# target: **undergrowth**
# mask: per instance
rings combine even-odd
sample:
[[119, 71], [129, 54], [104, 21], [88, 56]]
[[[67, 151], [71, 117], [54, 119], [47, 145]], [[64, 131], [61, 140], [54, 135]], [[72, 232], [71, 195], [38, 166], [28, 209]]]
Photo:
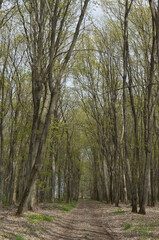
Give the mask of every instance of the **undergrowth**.
[[16, 236], [16, 239], [14, 240], [23, 240], [25, 239], [21, 236]]
[[112, 212], [113, 215], [116, 215], [125, 213], [127, 211], [122, 210], [124, 209], [118, 208], [117, 210]]
[[54, 207], [55, 207], [65, 212], [71, 211], [72, 209], [76, 207], [77, 202], [73, 201], [73, 202], [69, 204], [64, 202], [58, 202], [54, 203]]
[[133, 226], [129, 223], [128, 223], [124, 225], [124, 230], [127, 230], [131, 228]]
[[29, 218], [32, 222], [32, 223], [36, 224], [36, 221], [43, 221], [52, 222], [54, 219], [52, 216], [40, 214], [25, 214], [24, 217]]

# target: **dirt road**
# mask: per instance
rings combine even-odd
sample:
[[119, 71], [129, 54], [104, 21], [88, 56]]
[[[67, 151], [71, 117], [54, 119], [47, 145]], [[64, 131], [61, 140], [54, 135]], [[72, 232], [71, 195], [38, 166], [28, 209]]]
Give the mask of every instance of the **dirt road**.
[[49, 228], [49, 230], [47, 227], [46, 235], [44, 235], [49, 237], [45, 239], [60, 240], [114, 240], [112, 239], [118, 240], [117, 236], [113, 233], [108, 224], [103, 216], [103, 212], [104, 204], [99, 204], [95, 202], [89, 201], [81, 201], [77, 206], [77, 207], [70, 212], [66, 214], [63, 218], [56, 218], [56, 219], [53, 224]]
[[[19, 218], [15, 217], [15, 210], [9, 211], [0, 212], [0, 240], [65, 240], [119, 240], [119, 232], [117, 228], [114, 228], [114, 222], [110, 221], [113, 217], [107, 212], [109, 208], [106, 204], [88, 200], [84, 200], [79, 202], [75, 208], [68, 212], [65, 212], [51, 205], [42, 206], [37, 209], [36, 208], [34, 213], [27, 212], [23, 216]], [[35, 213], [35, 217], [40, 215], [45, 216], [49, 216], [54, 220], [48, 221], [28, 217], [29, 216], [34, 216]]]
[[159, 206], [152, 208], [147, 208], [147, 215], [133, 214], [131, 212], [131, 206], [129, 205], [120, 204], [120, 207], [116, 208], [112, 205], [108, 205], [98, 202], [84, 200], [77, 204], [77, 207], [68, 212], [65, 211], [58, 205], [50, 203], [40, 205], [32, 212], [27, 212], [20, 218], [15, 217], [16, 208], [1, 209], [0, 214], [0, 240], [129, 240], [154, 239], [159, 239], [159, 222], [158, 218], [159, 214]]

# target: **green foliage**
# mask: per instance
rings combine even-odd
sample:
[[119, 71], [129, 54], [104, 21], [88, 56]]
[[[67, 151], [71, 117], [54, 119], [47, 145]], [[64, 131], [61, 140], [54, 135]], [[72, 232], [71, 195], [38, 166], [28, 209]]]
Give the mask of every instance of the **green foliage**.
[[138, 225], [140, 226], [136, 226], [134, 229], [135, 232], [141, 232], [150, 231], [154, 230], [154, 227], [153, 226], [145, 225]]
[[113, 215], [116, 215], [125, 213], [127, 211], [122, 210], [124, 209], [118, 208], [117, 210], [112, 212]]
[[2, 198], [2, 202], [4, 206], [7, 202], [7, 198], [6, 195], [3, 195]]
[[[82, 199], [89, 200], [90, 201], [91, 200], [91, 196], [86, 196]], [[102, 202], [97, 202], [99, 204]]]
[[74, 208], [75, 208], [76, 205], [73, 203], [69, 204], [66, 204], [62, 206], [62, 210], [66, 212], [72, 210]]
[[124, 230], [127, 230], [131, 228], [133, 226], [129, 223], [128, 223], [124, 225]]
[[24, 215], [27, 219], [28, 217], [31, 221], [32, 219], [32, 223], [36, 224], [36, 221], [39, 221], [37, 220], [42, 221], [52, 222], [54, 219], [52, 216], [40, 214], [26, 214]]
[[16, 236], [15, 240], [23, 240], [25, 239], [21, 236]]
[[159, 227], [159, 221], [155, 220], [157, 221], [153, 221], [148, 224], [149, 227]]
[[72, 209], [76, 207], [76, 202], [73, 201], [73, 202], [69, 204], [64, 202], [60, 202], [54, 203], [54, 205], [55, 207], [60, 209], [61, 210], [65, 212], [71, 211]]
[[137, 226], [132, 230], [137, 233], [138, 237], [139, 235], [141, 239], [150, 239], [153, 235], [153, 233], [155, 229], [155, 227], [158, 227], [158, 223], [157, 222], [153, 222], [151, 223]]
[[153, 234], [152, 233], [148, 233], [148, 232], [143, 231], [139, 233], [140, 239], [151, 239], [149, 238], [153, 236]]
[[145, 232], [141, 234], [140, 237], [142, 239], [151, 239], [149, 238], [153, 236], [152, 233], [149, 233]]

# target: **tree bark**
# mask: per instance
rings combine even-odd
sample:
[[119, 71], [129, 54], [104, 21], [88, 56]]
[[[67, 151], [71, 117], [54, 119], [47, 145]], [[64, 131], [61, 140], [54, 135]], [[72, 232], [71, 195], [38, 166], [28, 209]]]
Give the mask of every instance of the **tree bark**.
[[[152, 137], [153, 127], [153, 123], [155, 107], [155, 103], [153, 101], [152, 87], [154, 79], [154, 63], [155, 43], [154, 24], [154, 19], [152, 18], [153, 35], [151, 55], [150, 71], [148, 79], [147, 96], [147, 102], [146, 107], [147, 105], [147, 111], [145, 119], [145, 147], [146, 159], [144, 172], [143, 181], [142, 192], [142, 196], [141, 200], [139, 213], [142, 214], [146, 214], [146, 208], [148, 193], [149, 187], [148, 189], [149, 184], [150, 166], [151, 166], [152, 156], [152, 143], [153, 135]], [[156, 99], [157, 100], [159, 96], [157, 94]]]
[[[124, 149], [125, 157], [127, 168], [129, 181], [131, 186], [131, 194], [132, 192], [132, 176], [130, 168], [129, 157], [128, 143], [127, 130], [127, 94], [126, 90], [127, 86], [128, 66], [128, 27], [128, 17], [133, 1], [134, 0], [131, 0], [130, 5], [128, 0], [126, 0], [125, 3], [125, 10], [124, 21], [123, 40], [123, 116], [124, 134]], [[134, 196], [134, 194], [132, 194], [132, 199]], [[135, 200], [132, 200], [132, 202], [135, 202]], [[134, 207], [133, 208], [134, 210]]]
[[71, 142], [70, 144], [71, 136], [69, 134], [68, 129], [66, 133], [67, 135], [67, 197], [66, 199], [67, 203], [70, 203], [72, 199], [71, 194], [72, 196], [71, 187], [71, 180], [72, 176], [71, 169], [71, 151], [70, 146]]
[[[21, 215], [23, 211], [35, 181], [41, 162], [43, 150], [48, 132], [48, 129], [50, 125], [51, 119], [60, 91], [61, 79], [68, 63], [77, 40], [82, 22], [86, 11], [89, 0], [85, 0], [84, 3], [73, 37], [70, 47], [67, 53], [60, 70], [56, 81], [55, 87], [53, 87], [52, 82], [53, 74], [52, 76], [53, 68], [53, 61], [55, 49], [54, 50], [55, 45], [54, 43], [56, 31], [58, 0], [57, 0], [55, 6], [54, 11], [54, 15], [52, 20], [51, 39], [50, 55], [48, 71], [48, 81], [51, 94], [48, 110], [45, 119], [44, 126], [41, 130], [41, 127], [38, 129], [43, 132], [40, 134], [40, 138], [38, 142], [38, 149], [35, 155], [35, 159], [34, 164], [31, 159], [31, 163], [33, 163], [33, 166], [31, 170], [30, 176], [28, 181], [21, 201], [16, 214], [17, 216]], [[43, 29], [44, 25], [39, 25], [39, 38], [37, 39], [38, 53], [39, 58], [37, 60], [38, 65], [33, 65], [34, 67], [37, 66], [36, 75], [35, 79], [32, 78], [32, 85], [34, 106], [34, 110], [36, 110], [36, 105], [39, 106], [39, 100], [41, 99], [42, 83], [43, 82], [38, 80], [43, 78], [38, 74], [41, 69], [42, 59], [42, 49], [43, 33]], [[43, 7], [44, 3], [42, 0], [40, 6], [41, 6], [40, 10], [41, 16], [39, 24], [43, 24], [44, 22]], [[35, 121], [41, 124], [40, 119], [41, 114], [39, 115], [38, 107], [37, 109]], [[30, 153], [31, 157], [35, 150], [34, 148]], [[20, 8], [19, 9], [20, 14], [22, 15]], [[39, 133], [37, 131], [36, 136], [37, 137]], [[25, 25], [24, 21], [24, 28], [26, 31]], [[23, 20], [25, 18], [22, 16]], [[34, 125], [34, 121], [33, 123], [32, 127]], [[34, 136], [34, 141], [36, 138]], [[36, 77], [39, 76], [39, 79]], [[34, 147], [35, 145], [33, 141]]]

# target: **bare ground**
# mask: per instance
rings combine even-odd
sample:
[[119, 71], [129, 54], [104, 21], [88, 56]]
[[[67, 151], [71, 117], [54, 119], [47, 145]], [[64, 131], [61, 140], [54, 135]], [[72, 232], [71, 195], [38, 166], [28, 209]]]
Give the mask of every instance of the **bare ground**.
[[4, 210], [0, 212], [0, 240], [6, 239], [17, 240], [112, 240], [125, 240], [136, 239], [134, 240], [145, 239], [159, 239], [159, 208], [157, 207], [147, 209], [147, 215], [143, 216], [138, 214], [132, 214], [130, 206], [122, 205], [119, 208], [101, 203], [86, 200], [80, 202], [74, 209], [66, 213], [52, 206], [53, 205], [42, 206], [35, 210], [34, 214], [40, 214], [46, 216], [50, 216], [54, 217], [54, 221], [37, 220], [26, 217], [33, 213], [28, 211], [26, 216], [18, 218], [14, 216], [15, 212], [15, 209], [9, 210]]

